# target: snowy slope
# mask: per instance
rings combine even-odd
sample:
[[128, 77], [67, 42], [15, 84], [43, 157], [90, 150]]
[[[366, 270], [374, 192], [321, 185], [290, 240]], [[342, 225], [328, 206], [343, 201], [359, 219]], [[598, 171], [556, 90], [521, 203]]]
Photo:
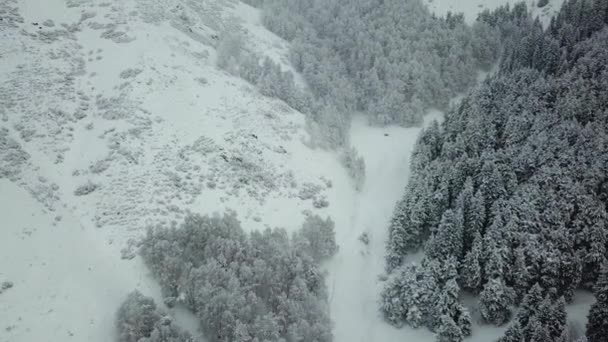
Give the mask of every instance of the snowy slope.
[[[279, 226], [292, 230], [299, 228], [308, 210], [325, 216], [341, 210], [344, 197], [352, 195], [352, 184], [333, 153], [310, 149], [305, 145], [304, 116], [277, 100], [261, 96], [253, 86], [216, 68], [215, 44], [221, 32], [239, 30], [247, 37], [248, 49], [258, 49], [278, 61], [284, 61], [288, 46], [260, 26], [258, 11], [237, 1], [127, 1], [115, 2], [87, 0], [11, 0], [0, 3], [0, 13], [8, 13], [0, 23], [0, 178], [0, 215], [5, 218], [0, 240], [0, 282], [10, 280], [15, 288], [0, 294], [0, 341], [60, 340], [71, 335], [78, 341], [107, 341], [113, 331], [113, 315], [126, 294], [135, 288], [160, 300], [158, 290], [128, 242], [142, 235], [147, 226], [178, 221], [190, 211], [203, 214], [235, 209], [247, 230]], [[313, 200], [328, 199], [330, 208], [315, 209]], [[76, 197], [75, 190], [88, 183], [91, 193]]]
[[14, 287], [0, 294], [0, 341], [59, 341], [71, 338], [76, 341], [106, 341], [113, 323], [115, 310], [131, 288], [136, 288], [159, 297], [160, 289], [147, 274], [138, 259], [128, 263], [120, 261], [118, 246], [101, 244], [97, 232], [84, 228], [79, 219], [71, 215], [68, 210], [58, 210], [64, 216], [60, 224], [51, 227], [53, 216], [37, 201], [23, 189], [6, 180], [0, 180], [0, 205], [4, 225], [0, 232], [0, 281], [13, 281]]
[[[128, 242], [141, 236], [149, 225], [177, 222], [189, 212], [205, 214], [228, 209], [236, 210], [246, 230], [278, 226], [296, 230], [307, 212], [333, 217], [340, 251], [326, 266], [335, 341], [432, 341], [434, 336], [425, 330], [397, 329], [381, 321], [376, 302], [382, 283], [377, 277], [383, 272], [386, 225], [407, 181], [409, 157], [419, 129], [369, 128], [360, 120], [353, 124], [351, 141], [367, 162], [367, 181], [358, 194], [333, 153], [307, 148], [304, 116], [277, 100], [261, 96], [253, 86], [216, 68], [215, 46], [223, 32], [242, 31], [248, 48], [286, 65], [288, 44], [261, 27], [259, 11], [234, 0], [4, 0], [0, 5], [5, 14], [0, 22], [0, 216], [4, 218], [0, 236], [0, 281], [11, 280], [15, 287], [0, 294], [0, 341], [58, 341], [71, 337], [76, 341], [108, 341], [113, 329], [113, 315], [126, 294], [135, 288], [160, 300], [159, 290]], [[447, 11], [454, 3], [466, 10], [469, 19], [480, 9], [473, 2], [434, 0], [435, 11]], [[93, 183], [94, 192], [76, 197], [75, 189]], [[316, 209], [312, 202], [322, 199], [329, 201], [329, 208]], [[181, 324], [193, 328], [187, 315], [179, 314]], [[357, 239], [365, 231], [371, 240], [367, 246]]]

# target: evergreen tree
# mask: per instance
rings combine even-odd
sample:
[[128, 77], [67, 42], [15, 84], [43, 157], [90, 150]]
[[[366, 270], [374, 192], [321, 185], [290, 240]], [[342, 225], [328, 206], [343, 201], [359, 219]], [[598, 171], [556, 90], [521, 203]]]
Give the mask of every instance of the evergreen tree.
[[464, 340], [464, 336], [461, 330], [456, 322], [448, 315], [443, 315], [440, 319], [439, 327], [437, 333], [437, 342], [460, 342]]
[[523, 330], [518, 320], [515, 320], [509, 327], [506, 331], [504, 335], [497, 341], [500, 342], [522, 342], [523, 340]]
[[538, 311], [540, 305], [544, 299], [543, 290], [537, 282], [528, 292], [524, 298], [522, 303], [517, 314], [517, 319], [523, 329], [527, 326], [531, 318], [535, 316]]
[[[608, 77], [608, 50], [604, 43], [608, 37], [608, 6], [604, 0], [568, 0], [548, 29], [543, 29], [540, 21], [530, 16], [525, 5], [507, 6], [482, 13], [477, 20], [500, 37], [503, 52], [498, 72], [491, 76], [450, 111], [432, 139], [441, 143], [435, 154], [428, 143], [419, 141], [416, 147], [420, 163], [412, 165], [412, 182], [402, 202], [407, 204], [403, 222], [408, 222], [406, 236], [415, 236], [415, 246], [426, 242], [425, 257], [437, 262], [427, 261], [440, 290], [450, 277], [440, 272], [452, 272], [437, 265], [449, 255], [457, 259], [460, 286], [473, 292], [481, 290], [479, 308], [484, 318], [498, 324], [506, 322], [512, 304], [521, 303], [515, 322], [504, 338], [513, 341], [560, 341], [571, 338], [565, 326], [564, 301], [570, 301], [577, 289], [602, 285], [596, 274], [606, 255], [608, 236], [606, 206], [608, 190], [605, 179], [608, 162], [608, 128], [605, 124], [608, 117]], [[598, 300], [592, 313], [601, 318], [602, 293], [596, 294]], [[592, 331], [600, 329], [602, 318], [588, 321]], [[458, 62], [450, 57], [447, 61], [449, 73], [458, 74], [452, 69]], [[390, 67], [378, 67], [377, 74], [382, 81]], [[402, 258], [408, 251], [402, 249], [390, 257]], [[503, 296], [510, 287], [516, 292], [514, 296]], [[445, 25], [459, 25], [450, 16]], [[462, 242], [462, 252], [456, 252], [457, 240]], [[450, 88], [456, 84], [456, 76], [448, 82]]]
[[468, 252], [463, 261], [460, 276], [460, 280], [463, 287], [477, 294], [481, 290], [482, 278], [482, 268], [481, 261], [483, 249], [483, 241], [480, 233], [478, 231], [474, 237], [472, 249]]
[[518, 248], [515, 252], [515, 263], [513, 266], [513, 280], [514, 288], [516, 295], [516, 301], [518, 304], [522, 300], [530, 286], [530, 282], [531, 278], [529, 271], [525, 253], [524, 248]]
[[512, 289], [507, 286], [501, 278], [491, 278], [485, 285], [483, 290], [480, 295], [479, 304], [480, 311], [483, 319], [488, 322], [499, 326], [505, 324], [511, 318], [511, 312], [510, 308], [513, 303], [514, 295]]
[[434, 234], [429, 241], [426, 248], [426, 255], [431, 258], [439, 259], [443, 259], [450, 256], [456, 257], [457, 260], [462, 258], [463, 244], [463, 237], [462, 212], [455, 212], [451, 210], [446, 210], [443, 215], [441, 221]]

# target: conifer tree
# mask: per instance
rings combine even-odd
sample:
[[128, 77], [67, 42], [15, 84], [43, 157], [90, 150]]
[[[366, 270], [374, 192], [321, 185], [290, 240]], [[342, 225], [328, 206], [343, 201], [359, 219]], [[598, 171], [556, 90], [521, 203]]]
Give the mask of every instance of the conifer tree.
[[481, 290], [482, 278], [482, 268], [481, 261], [483, 250], [483, 241], [480, 233], [478, 231], [474, 237], [472, 248], [465, 257], [462, 264], [462, 268], [460, 274], [460, 280], [463, 287], [477, 294]]
[[505, 324], [511, 318], [511, 310], [510, 308], [513, 303], [514, 295], [513, 290], [505, 284], [502, 278], [491, 278], [484, 286], [484, 288], [480, 295], [479, 302], [480, 311], [483, 319], [488, 322], [499, 326]]

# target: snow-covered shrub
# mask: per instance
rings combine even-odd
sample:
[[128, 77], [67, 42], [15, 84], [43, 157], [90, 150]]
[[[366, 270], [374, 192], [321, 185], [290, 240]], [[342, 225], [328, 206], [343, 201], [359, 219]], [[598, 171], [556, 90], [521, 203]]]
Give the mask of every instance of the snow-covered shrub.
[[184, 305], [196, 315], [208, 341], [310, 341], [331, 342], [331, 326], [327, 309], [327, 296], [323, 275], [311, 253], [320, 258], [326, 256], [335, 244], [333, 234], [333, 222], [319, 219], [320, 226], [310, 226], [305, 233], [297, 234], [291, 240], [285, 230], [277, 229], [245, 233], [233, 212], [220, 216], [188, 216], [180, 227], [175, 227], [151, 229], [142, 242], [141, 255], [155, 277], [160, 281], [164, 296]]
[[13, 282], [9, 281], [4, 281], [0, 286], [0, 294], [5, 291], [12, 288], [14, 286]]
[[89, 194], [95, 191], [99, 186], [96, 184], [90, 181], [88, 181], [88, 182], [84, 184], [79, 186], [75, 189], [74, 194], [76, 196], [84, 196]]
[[193, 340], [189, 334], [180, 330], [177, 326], [174, 325], [171, 318], [162, 311], [158, 309], [154, 301], [151, 297], [146, 297], [136, 290], [130, 293], [117, 312], [116, 325], [118, 332], [118, 342], [192, 342]]
[[138, 68], [129, 68], [122, 71], [119, 76], [122, 80], [123, 79], [133, 78], [140, 74], [143, 70]]
[[24, 151], [19, 143], [9, 136], [9, 130], [3, 127], [0, 127], [0, 179], [5, 178], [14, 179], [19, 173], [22, 167], [30, 157], [28, 153]]
[[307, 182], [303, 184], [298, 193], [298, 197], [302, 200], [306, 200], [311, 199], [317, 196], [322, 190], [321, 186], [318, 185], [314, 183]]
[[363, 244], [368, 245], [369, 245], [370, 241], [369, 234], [367, 232], [363, 232], [359, 237], [358, 240], [362, 242]]
[[359, 156], [357, 150], [353, 147], [349, 147], [344, 150], [341, 157], [341, 161], [344, 166], [347, 170], [349, 175], [353, 180], [355, 185], [356, 190], [360, 191], [362, 188], [365, 181], [365, 162], [363, 157]]
[[325, 208], [329, 206], [329, 202], [326, 198], [325, 196], [322, 197], [313, 199], [313, 205], [315, 208], [320, 209]]
[[110, 167], [110, 163], [111, 159], [107, 158], [106, 159], [102, 159], [97, 161], [89, 166], [89, 170], [90, 172], [95, 174], [99, 174], [105, 171]]

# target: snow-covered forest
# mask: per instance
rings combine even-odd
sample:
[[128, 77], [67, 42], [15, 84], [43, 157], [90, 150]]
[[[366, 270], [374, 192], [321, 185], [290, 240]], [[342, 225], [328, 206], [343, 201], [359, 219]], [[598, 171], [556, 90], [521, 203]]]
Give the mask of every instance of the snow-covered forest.
[[[446, 109], [451, 98], [476, 83], [478, 70], [488, 70], [497, 59], [500, 45], [497, 31], [484, 21], [478, 21], [472, 27], [465, 24], [463, 14], [449, 13], [444, 17], [435, 16], [421, 1], [383, 1], [371, 0], [361, 1], [339, 0], [324, 1], [268, 0], [247, 0], [251, 4], [264, 8], [263, 22], [268, 29], [291, 43], [290, 60], [296, 71], [302, 74], [313, 97], [308, 109], [312, 120], [322, 132], [321, 136], [330, 139], [330, 146], [341, 145], [347, 142], [334, 136], [347, 130], [349, 120], [355, 113], [364, 112], [373, 124], [419, 125], [426, 110], [432, 107]], [[335, 131], [327, 129], [336, 126]]]
[[60, 341], [123, 342], [464, 342], [608, 342], [608, 4], [607, 0], [132, 0], [0, 0], [0, 218], [0, 342]]
[[[598, 301], [591, 309], [586, 333], [589, 341], [604, 341], [608, 336], [605, 313], [608, 270], [606, 230], [608, 152], [607, 148], [608, 78], [608, 2], [572, 0], [567, 2], [546, 30], [521, 6], [482, 13], [480, 19], [509, 36], [498, 71], [449, 112], [441, 125], [433, 125], [420, 136], [413, 156], [411, 177], [404, 198], [399, 202], [390, 227], [387, 267], [394, 275], [383, 292], [382, 309], [393, 324], [424, 325], [437, 332], [440, 341], [460, 341], [471, 333], [471, 316], [460, 300], [461, 293], [467, 292], [478, 296], [477, 307], [482, 319], [489, 324], [510, 325], [501, 341], [570, 341], [585, 333], [568, 325], [565, 306], [579, 289], [593, 290]], [[420, 264], [402, 267], [408, 255], [422, 248], [424, 255]]]

